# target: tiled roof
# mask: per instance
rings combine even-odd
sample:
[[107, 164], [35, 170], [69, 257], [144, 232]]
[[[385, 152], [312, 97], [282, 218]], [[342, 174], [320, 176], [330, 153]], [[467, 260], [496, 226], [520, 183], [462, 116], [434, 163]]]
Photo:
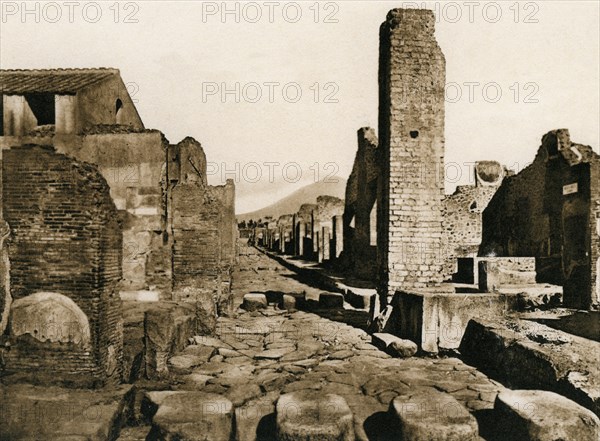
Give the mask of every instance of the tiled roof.
[[119, 75], [118, 69], [98, 68], [94, 69], [64, 69], [30, 70], [0, 70], [0, 93], [5, 94], [17, 94], [41, 92], [70, 94], [75, 93], [85, 87], [103, 80], [114, 75]]

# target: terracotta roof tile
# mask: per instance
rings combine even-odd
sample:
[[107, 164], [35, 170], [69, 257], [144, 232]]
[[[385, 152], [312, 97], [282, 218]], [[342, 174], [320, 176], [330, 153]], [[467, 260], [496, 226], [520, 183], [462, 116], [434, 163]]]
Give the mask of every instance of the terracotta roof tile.
[[114, 75], [119, 75], [118, 69], [98, 68], [94, 69], [54, 69], [32, 70], [0, 70], [0, 93], [6, 94], [40, 93], [44, 92], [62, 94], [72, 94], [92, 84], [96, 83]]

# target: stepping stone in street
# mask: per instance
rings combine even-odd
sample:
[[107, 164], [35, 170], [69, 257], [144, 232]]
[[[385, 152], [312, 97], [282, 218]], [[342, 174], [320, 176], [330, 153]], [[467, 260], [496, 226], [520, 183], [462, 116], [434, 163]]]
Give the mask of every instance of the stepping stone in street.
[[502, 429], [506, 430], [505, 437], [512, 439], [525, 439], [535, 441], [574, 440], [581, 441], [598, 441], [600, 437], [600, 419], [591, 411], [561, 395], [549, 391], [533, 390], [507, 390], [499, 393], [496, 399], [494, 408], [502, 422]]
[[292, 311], [302, 308], [305, 300], [305, 294], [284, 294], [280, 303], [280, 308], [285, 310]]
[[398, 438], [407, 441], [444, 441], [448, 440], [465, 441], [476, 441], [480, 439], [478, 433], [478, 425], [476, 420], [465, 407], [449, 394], [427, 387], [411, 389], [410, 394], [400, 395], [393, 399], [390, 405], [390, 414], [398, 421], [400, 433]]
[[332, 309], [343, 308], [344, 304], [344, 295], [337, 293], [330, 293], [324, 292], [319, 295], [319, 308], [328, 309]]
[[249, 312], [267, 308], [268, 304], [266, 296], [264, 294], [254, 293], [244, 294], [242, 308]]
[[353, 425], [353, 415], [345, 399], [338, 395], [332, 394], [324, 394], [319, 391], [303, 390], [281, 395], [276, 404], [276, 423], [277, 441], [353, 441], [355, 437]]
[[196, 392], [180, 391], [176, 392], [150, 392], [145, 395], [147, 416], [152, 417], [152, 429], [147, 439], [174, 440], [192, 440], [209, 439], [213, 441], [229, 441], [232, 435], [233, 425], [233, 404], [223, 396], [202, 392]]

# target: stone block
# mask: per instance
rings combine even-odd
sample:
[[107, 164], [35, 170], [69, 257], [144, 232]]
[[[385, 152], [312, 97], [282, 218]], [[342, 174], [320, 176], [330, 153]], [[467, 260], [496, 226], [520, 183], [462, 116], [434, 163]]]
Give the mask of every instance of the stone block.
[[209, 361], [212, 356], [216, 352], [214, 348], [206, 346], [188, 346], [188, 348], [181, 354], [171, 357], [168, 362], [168, 366], [169, 372], [176, 374], [189, 374], [193, 368]]
[[344, 295], [337, 293], [328, 293], [324, 292], [319, 295], [319, 308], [330, 309], [343, 308], [344, 304]]
[[537, 390], [507, 390], [498, 394], [495, 403], [495, 409], [498, 413], [501, 420], [504, 439], [519, 439], [535, 441], [576, 440], [581, 441], [597, 441], [600, 437], [600, 420], [593, 412], [562, 396], [552, 392]]
[[156, 439], [172, 441], [179, 440], [197, 440], [230, 441], [233, 428], [233, 405], [229, 400], [222, 396], [215, 394], [200, 392], [166, 391], [147, 393], [144, 404], [147, 415], [151, 417], [153, 427], [147, 439]]
[[279, 306], [281, 309], [290, 310], [302, 309], [305, 306], [306, 298], [304, 293], [288, 293], [283, 295]]
[[[469, 323], [460, 346], [459, 351], [468, 363], [477, 367], [489, 375], [516, 388], [552, 390], [565, 396], [590, 410], [600, 417], [600, 380], [597, 355], [600, 351], [600, 343], [575, 336], [553, 329], [541, 324], [522, 320], [506, 322], [502, 320], [488, 321], [473, 319]], [[576, 367], [573, 360], [577, 360]]]
[[433, 290], [430, 292], [402, 292], [398, 296], [399, 323], [400, 327], [399, 336], [416, 342], [424, 352], [437, 353], [440, 348], [447, 349], [455, 349], [459, 347], [463, 335], [470, 319], [476, 317], [495, 318], [505, 315], [509, 308], [505, 298], [499, 294], [481, 293], [437, 293]]
[[418, 350], [417, 344], [409, 340], [401, 339], [391, 343], [388, 351], [391, 355], [396, 356], [402, 358], [408, 358], [414, 356]]
[[267, 308], [268, 304], [266, 296], [264, 294], [252, 293], [244, 295], [242, 307], [244, 309], [247, 311], [254, 311]]
[[478, 279], [480, 291], [485, 292], [494, 292], [498, 289], [504, 286], [521, 285], [529, 285], [536, 284], [535, 258], [521, 257], [496, 257], [494, 258], [478, 258]]
[[400, 338], [391, 334], [383, 333], [376, 333], [372, 335], [372, 341], [375, 346], [389, 353], [394, 356], [404, 358], [412, 357], [418, 351], [418, 347], [414, 342]]
[[345, 399], [340, 396], [332, 394], [324, 394], [320, 391], [304, 390], [283, 395], [277, 400], [276, 409], [277, 441], [354, 441], [353, 415]]
[[449, 394], [427, 387], [411, 390], [410, 394], [400, 395], [393, 399], [390, 405], [390, 415], [398, 421], [400, 433], [397, 438], [407, 441], [479, 441], [477, 421], [464, 406]]
[[174, 353], [184, 349], [189, 339], [196, 334], [196, 318], [192, 304], [177, 305], [172, 303], [157, 303], [155, 307], [145, 312], [144, 319], [144, 330], [146, 374], [147, 378], [156, 378], [168, 375], [167, 361]]
[[2, 386], [0, 390], [0, 403], [2, 403], [2, 418], [0, 418], [0, 438], [4, 440], [46, 440], [50, 441], [79, 440], [99, 441], [119, 439], [119, 432], [126, 422], [133, 405], [134, 391], [131, 385], [125, 385], [114, 388], [105, 388], [97, 390], [73, 389], [54, 387], [44, 387], [21, 384], [18, 385]]

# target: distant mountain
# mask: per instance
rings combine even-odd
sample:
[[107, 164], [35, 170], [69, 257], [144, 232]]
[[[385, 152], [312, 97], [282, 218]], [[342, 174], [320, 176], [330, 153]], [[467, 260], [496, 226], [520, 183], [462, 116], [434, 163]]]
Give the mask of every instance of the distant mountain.
[[346, 179], [335, 177], [336, 182], [326, 182], [322, 181], [307, 185], [297, 190], [291, 194], [268, 206], [255, 211], [236, 215], [238, 222], [251, 220], [263, 219], [269, 215], [276, 219], [280, 216], [286, 214], [293, 214], [297, 212], [302, 204], [309, 203], [315, 204], [318, 196], [324, 195], [337, 197], [342, 199], [345, 197]]

